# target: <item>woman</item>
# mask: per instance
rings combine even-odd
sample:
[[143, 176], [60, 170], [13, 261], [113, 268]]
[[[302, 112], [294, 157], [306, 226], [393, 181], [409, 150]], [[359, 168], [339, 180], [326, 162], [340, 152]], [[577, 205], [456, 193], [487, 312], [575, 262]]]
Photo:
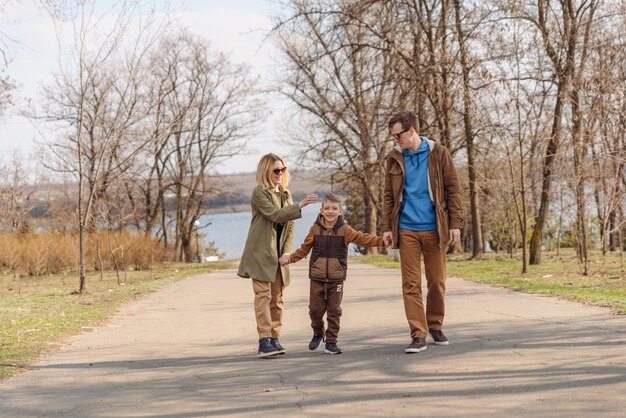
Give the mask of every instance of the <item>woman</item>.
[[301, 208], [317, 200], [317, 195], [311, 194], [298, 204], [294, 204], [290, 193], [286, 188], [289, 182], [290, 177], [282, 158], [270, 153], [262, 157], [257, 166], [256, 180], [258, 184], [253, 191], [251, 199], [252, 220], [238, 272], [239, 277], [251, 278], [255, 296], [254, 303], [259, 340], [258, 357], [263, 358], [286, 353], [278, 339], [282, 323], [283, 299], [283, 288], [289, 284], [289, 271], [287, 266], [280, 267], [278, 259], [281, 255], [292, 250], [294, 231], [294, 220], [301, 217]]

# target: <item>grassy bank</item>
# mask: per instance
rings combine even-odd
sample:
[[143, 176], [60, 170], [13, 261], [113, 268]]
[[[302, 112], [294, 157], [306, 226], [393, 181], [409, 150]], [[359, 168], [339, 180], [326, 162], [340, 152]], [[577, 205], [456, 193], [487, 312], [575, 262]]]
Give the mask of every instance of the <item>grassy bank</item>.
[[101, 323], [119, 308], [122, 304], [148, 293], [153, 292], [166, 284], [191, 275], [228, 267], [228, 262], [220, 262], [208, 265], [190, 264], [169, 264], [152, 271], [128, 271], [122, 284], [118, 285], [118, 276], [113, 272], [106, 272], [102, 278], [98, 272], [90, 273], [87, 278], [87, 292], [81, 295], [72, 294], [78, 287], [78, 279], [75, 274], [16, 278], [11, 275], [0, 275], [0, 380], [16, 373], [43, 353], [51, 351], [59, 347], [66, 337], [88, 330]]
[[[615, 314], [626, 314], [626, 273], [618, 254], [611, 254], [604, 257], [599, 253], [592, 253], [589, 276], [582, 276], [580, 267], [572, 250], [561, 250], [558, 256], [553, 252], [547, 252], [542, 255], [542, 264], [528, 267], [528, 273], [521, 274], [521, 261], [519, 257], [510, 258], [504, 255], [486, 254], [483, 260], [468, 260], [468, 254], [456, 254], [449, 257], [448, 268], [448, 275], [463, 278], [482, 283], [504, 287], [528, 293], [546, 294], [597, 306], [610, 307]], [[388, 268], [399, 268], [399, 264], [389, 256], [376, 256], [374, 257], [361, 257], [365, 262]]]

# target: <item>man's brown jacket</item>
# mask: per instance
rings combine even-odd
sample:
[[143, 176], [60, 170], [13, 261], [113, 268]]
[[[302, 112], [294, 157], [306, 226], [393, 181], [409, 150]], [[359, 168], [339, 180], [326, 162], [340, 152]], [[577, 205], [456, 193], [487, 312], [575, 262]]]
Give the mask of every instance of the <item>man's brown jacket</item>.
[[[436, 221], [439, 238], [439, 247], [443, 249], [449, 242], [449, 229], [460, 229], [463, 221], [463, 204], [460, 184], [453, 160], [447, 148], [427, 138], [421, 137], [422, 140], [427, 140], [429, 147], [428, 170], [428, 181], [429, 193], [436, 215]], [[381, 228], [383, 232], [391, 231], [393, 239], [393, 248], [398, 248], [398, 229], [403, 192], [405, 181], [405, 171], [403, 155], [398, 146], [389, 153], [386, 167], [384, 197], [381, 224]]]

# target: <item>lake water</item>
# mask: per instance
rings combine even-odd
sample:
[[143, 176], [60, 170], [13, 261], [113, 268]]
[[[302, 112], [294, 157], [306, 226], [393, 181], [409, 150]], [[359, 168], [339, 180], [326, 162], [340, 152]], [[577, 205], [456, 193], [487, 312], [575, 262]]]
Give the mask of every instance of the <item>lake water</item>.
[[[251, 212], [234, 212], [220, 214], [208, 215], [201, 217], [200, 224], [205, 225], [210, 222], [211, 224], [200, 231], [205, 235], [201, 240], [200, 246], [207, 246], [212, 240], [220, 253], [225, 253], [224, 260], [240, 259], [243, 252], [251, 220]], [[320, 210], [321, 202], [305, 206], [302, 210], [302, 218], [295, 220], [295, 233], [293, 250], [296, 250], [303, 242], [310, 228], [316, 220]], [[360, 255], [355, 249], [354, 244], [350, 244], [348, 253], [351, 255]]]
[[[200, 231], [205, 235], [202, 239], [201, 246], [213, 241], [218, 249], [219, 253], [225, 253], [225, 259], [229, 260], [241, 258], [248, 232], [251, 220], [251, 212], [235, 212], [222, 214], [206, 215], [200, 219], [200, 224], [204, 225], [210, 222], [211, 224]], [[302, 243], [315, 219], [319, 213], [321, 203], [320, 202], [305, 206], [302, 210], [302, 218], [295, 220], [295, 229], [294, 250], [298, 248]]]

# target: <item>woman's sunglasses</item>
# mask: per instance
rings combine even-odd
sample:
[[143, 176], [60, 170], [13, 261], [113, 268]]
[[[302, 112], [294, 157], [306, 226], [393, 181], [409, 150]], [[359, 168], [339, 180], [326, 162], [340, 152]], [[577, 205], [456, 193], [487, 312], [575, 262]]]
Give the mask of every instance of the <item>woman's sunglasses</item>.
[[286, 172], [287, 168], [286, 166], [284, 167], [279, 169], [277, 168], [272, 170], [275, 175], [284, 174]]

